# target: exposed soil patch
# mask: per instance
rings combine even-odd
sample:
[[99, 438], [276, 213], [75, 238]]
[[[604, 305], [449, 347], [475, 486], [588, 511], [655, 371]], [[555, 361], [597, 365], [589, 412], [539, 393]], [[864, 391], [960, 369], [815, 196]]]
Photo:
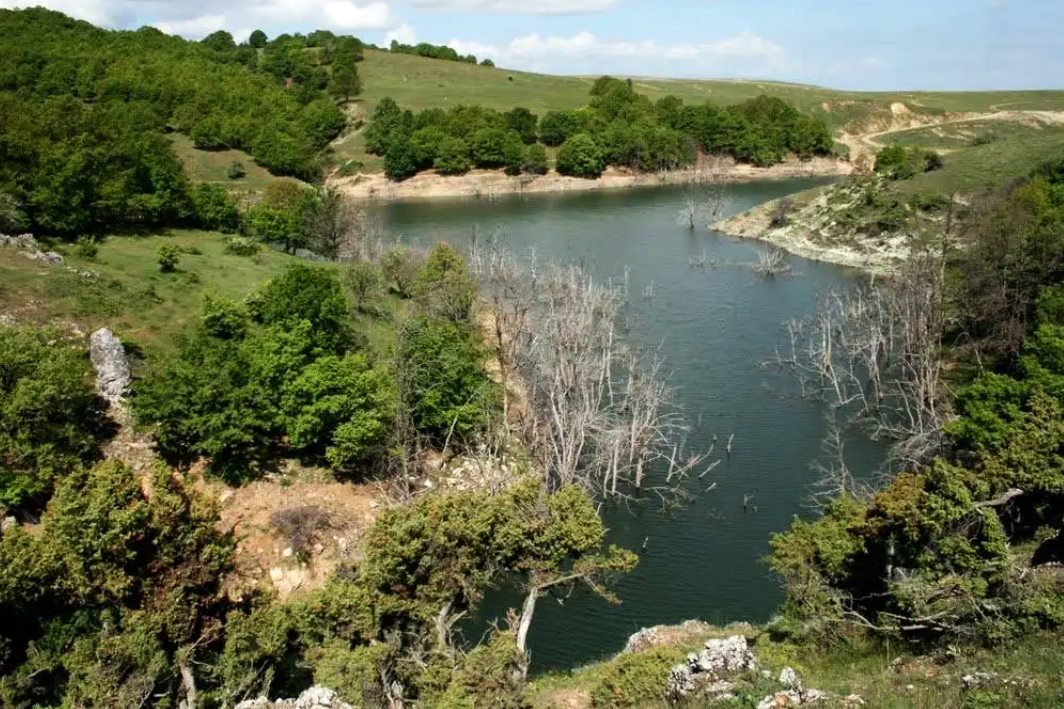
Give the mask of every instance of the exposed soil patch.
[[[275, 589], [282, 600], [299, 591], [320, 586], [340, 562], [357, 560], [361, 537], [375, 519], [379, 505], [379, 490], [374, 486], [345, 483], [295, 481], [285, 485], [262, 479], [236, 489], [212, 482], [208, 486], [220, 502], [220, 523], [223, 529], [232, 529], [238, 539], [234, 571], [227, 581], [226, 590], [231, 596], [238, 597], [251, 588]], [[319, 509], [327, 521], [325, 525], [316, 525], [304, 552], [295, 549], [275, 520], [277, 513], [301, 508]]]

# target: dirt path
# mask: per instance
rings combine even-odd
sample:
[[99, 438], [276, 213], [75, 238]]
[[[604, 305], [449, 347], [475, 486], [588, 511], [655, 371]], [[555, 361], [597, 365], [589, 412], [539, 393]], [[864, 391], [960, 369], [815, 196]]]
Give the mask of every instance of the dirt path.
[[997, 106], [990, 112], [975, 112], [947, 113], [936, 116], [912, 113], [904, 104], [896, 103], [892, 105], [892, 118], [890, 127], [873, 131], [853, 133], [842, 132], [835, 139], [849, 148], [851, 162], [860, 167], [863, 163], [871, 161], [876, 153], [886, 145], [879, 139], [890, 135], [920, 128], [945, 126], [953, 124], [988, 121], [1013, 121], [1043, 126], [1064, 125], [1064, 111], [1036, 110], [1002, 110]]

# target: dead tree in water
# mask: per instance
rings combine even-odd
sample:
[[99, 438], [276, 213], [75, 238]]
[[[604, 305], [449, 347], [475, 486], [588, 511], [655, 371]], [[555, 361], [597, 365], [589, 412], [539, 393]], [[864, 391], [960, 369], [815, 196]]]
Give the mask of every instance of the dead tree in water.
[[[679, 485], [704, 458], [685, 454], [682, 443], [688, 428], [673, 405], [660, 356], [633, 351], [617, 328], [625, 301], [623, 290], [599, 283], [577, 267], [539, 266], [534, 258], [524, 265], [499, 250], [496, 239], [487, 244], [476, 243], [470, 262], [484, 284], [493, 312], [495, 354], [501, 368], [517, 373], [525, 403], [517, 424], [525, 442], [542, 467], [549, 490], [575, 484], [601, 496], [622, 496], [631, 488], [655, 492], [667, 499], [683, 494]], [[666, 483], [647, 485], [653, 466], [668, 468]]]
[[892, 458], [903, 465], [923, 463], [940, 449], [942, 428], [948, 415], [940, 354], [945, 326], [942, 256], [930, 252], [913, 256], [889, 283], [863, 286], [845, 294], [834, 290], [821, 297], [817, 314], [811, 320], [789, 324], [789, 353], [777, 356], [777, 362], [795, 369], [805, 393], [824, 398], [832, 408], [852, 413], [856, 420], [867, 426], [874, 437], [895, 441]]
[[707, 158], [707, 163], [697, 169], [684, 190], [684, 198], [677, 217], [678, 223], [693, 231], [701, 223], [711, 225], [724, 217], [728, 202], [726, 180], [729, 164], [725, 159], [718, 157]]

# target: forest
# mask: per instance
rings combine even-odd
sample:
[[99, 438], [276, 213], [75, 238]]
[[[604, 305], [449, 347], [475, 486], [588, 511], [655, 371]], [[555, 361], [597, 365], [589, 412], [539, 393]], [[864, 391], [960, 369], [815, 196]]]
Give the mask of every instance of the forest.
[[560, 174], [595, 179], [610, 165], [644, 172], [679, 169], [693, 164], [698, 153], [726, 156], [764, 168], [780, 162], [790, 154], [804, 159], [832, 153], [834, 142], [824, 121], [802, 114], [782, 99], [763, 96], [724, 108], [712, 104], [688, 105], [671, 95], [654, 102], [636, 92], [631, 81], [602, 76], [591, 87], [588, 106], [576, 110], [547, 112], [541, 118], [520, 106], [505, 113], [477, 106], [457, 106], [448, 110], [433, 108], [416, 113], [405, 111], [388, 97], [382, 100], [374, 111], [367, 132], [367, 151], [384, 157], [386, 175], [398, 181], [430, 168], [444, 175], [462, 174], [474, 168], [505, 169], [508, 174], [544, 174], [548, 168], [547, 148], [557, 148], [555, 167]]
[[191, 137], [199, 149], [232, 148], [244, 150], [270, 172], [312, 180], [323, 174], [322, 152], [348, 123], [335, 99], [356, 95], [361, 90], [355, 63], [361, 58], [361, 43], [355, 38], [316, 32], [308, 37], [283, 35], [269, 42], [261, 32], [239, 47], [225, 31], [192, 43], [148, 27], [133, 31], [109, 31], [39, 8], [22, 11], [0, 10], [0, 50], [5, 58], [0, 74], [0, 199], [5, 206], [0, 215], [0, 228], [66, 236], [202, 223], [188, 178], [166, 135], [176, 130]]

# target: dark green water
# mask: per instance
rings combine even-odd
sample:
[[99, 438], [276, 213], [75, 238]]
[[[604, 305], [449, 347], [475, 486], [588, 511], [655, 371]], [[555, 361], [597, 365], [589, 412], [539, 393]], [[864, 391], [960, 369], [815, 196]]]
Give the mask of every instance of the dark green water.
[[[718, 623], [740, 620], [767, 621], [782, 597], [762, 558], [768, 552], [769, 534], [786, 528], [794, 515], [803, 513], [826, 425], [821, 406], [796, 397], [790, 376], [760, 366], [784, 340], [783, 323], [815, 312], [817, 292], [855, 282], [856, 273], [832, 266], [790, 257], [797, 276], [772, 280], [759, 279], [747, 266], [763, 246], [703, 230], [691, 232], [675, 221], [684, 197], [679, 188], [645, 190], [506, 198], [498, 201], [448, 201], [392, 204], [380, 209], [386, 231], [423, 245], [443, 239], [458, 247], [467, 245], [475, 224], [485, 236], [497, 228], [509, 249], [519, 255], [534, 247], [540, 259], [580, 263], [600, 277], [623, 279], [625, 266], [630, 267], [631, 337], [642, 344], [661, 347], [681, 404], [694, 430], [688, 441], [704, 451], [715, 433], [722, 441], [735, 434], [733, 453], [705, 479], [703, 488], [715, 480], [717, 487], [686, 508], [664, 516], [653, 503], [643, 508], [602, 509], [612, 540], [636, 551], [650, 537], [639, 567], [618, 584], [622, 605], [613, 607], [598, 599], [571, 598], [562, 606], [549, 598], [539, 601], [529, 641], [536, 671], [577, 666], [617, 652], [630, 634], [641, 627], [696, 618]], [[813, 185], [808, 179], [732, 186], [730, 213]], [[866, 440], [852, 440], [847, 447], [847, 458], [854, 472], [872, 474], [883, 458], [883, 448]], [[513, 593], [501, 592], [487, 600], [484, 616], [501, 618], [507, 606], [520, 605]], [[716, 268], [690, 268], [689, 260], [704, 255]], [[757, 512], [743, 512], [743, 495], [752, 495]], [[652, 280], [656, 297], [644, 300], [643, 290]]]

